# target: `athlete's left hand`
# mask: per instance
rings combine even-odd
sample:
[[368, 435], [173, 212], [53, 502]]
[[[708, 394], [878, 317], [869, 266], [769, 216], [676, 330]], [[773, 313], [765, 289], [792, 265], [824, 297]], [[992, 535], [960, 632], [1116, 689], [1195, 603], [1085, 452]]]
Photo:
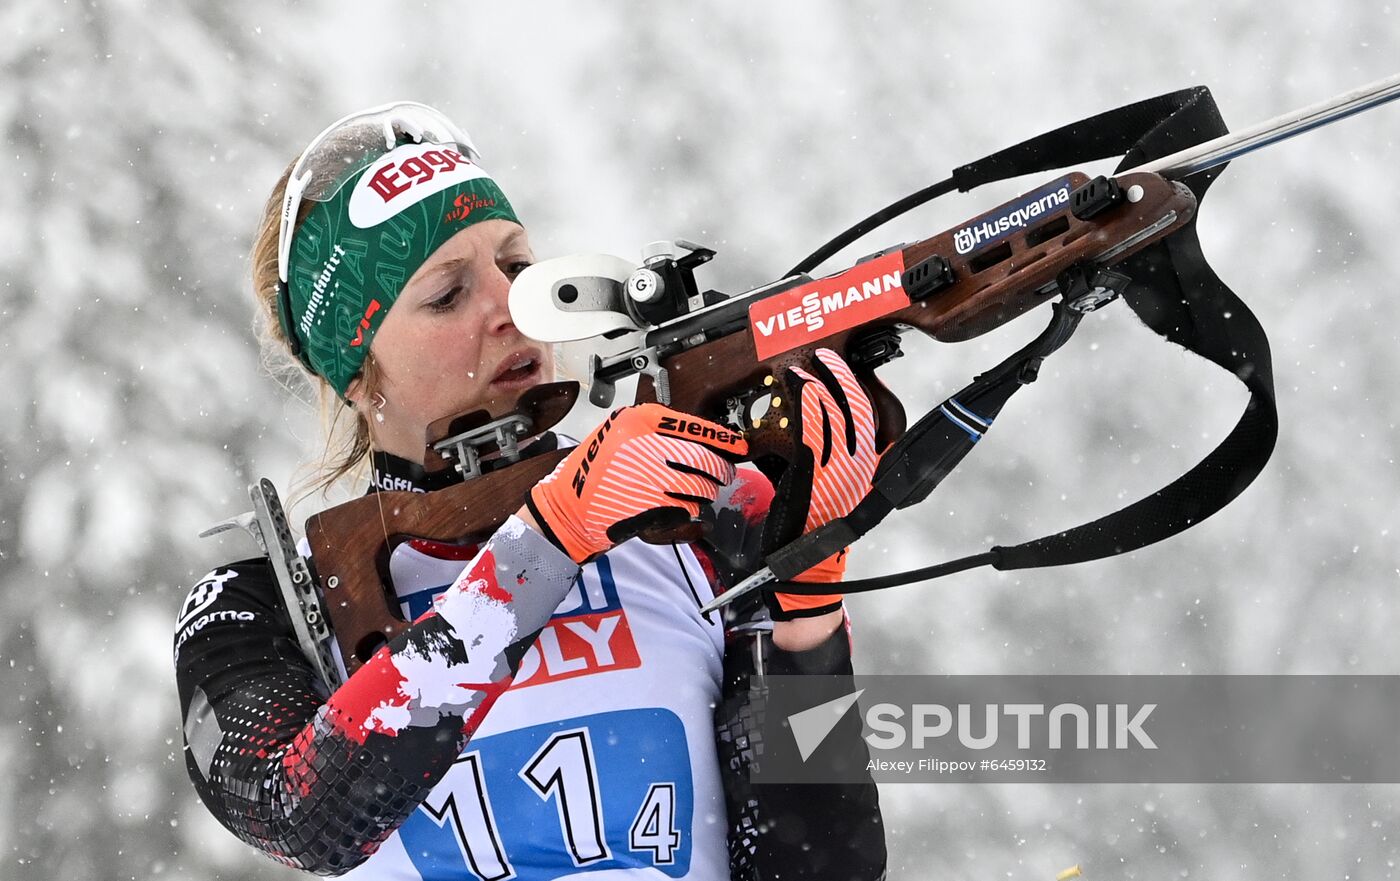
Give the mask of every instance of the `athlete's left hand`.
[[[794, 518], [804, 512], [803, 534], [850, 513], [869, 491], [878, 460], [875, 418], [872, 402], [846, 362], [836, 352], [824, 348], [816, 350], [811, 372], [796, 367], [784, 371], [782, 384], [794, 405], [797, 434], [801, 442], [796, 455], [778, 482], [772, 516]], [[776, 593], [775, 618], [809, 617], [833, 611], [841, 607], [841, 594], [802, 596]], [[844, 576], [847, 550], [843, 550], [793, 579], [804, 583], [838, 583]]]

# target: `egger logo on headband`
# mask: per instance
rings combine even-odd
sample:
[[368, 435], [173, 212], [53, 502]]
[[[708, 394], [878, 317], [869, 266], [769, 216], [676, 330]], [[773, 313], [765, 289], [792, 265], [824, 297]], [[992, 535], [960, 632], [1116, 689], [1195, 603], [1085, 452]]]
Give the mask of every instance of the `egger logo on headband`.
[[356, 228], [366, 229], [377, 225], [427, 197], [466, 181], [490, 177], [487, 173], [452, 146], [422, 143], [403, 145], [387, 153], [370, 166], [359, 178], [349, 200], [348, 217]]
[[474, 154], [453, 144], [403, 144], [363, 166], [322, 201], [317, 199], [297, 229], [289, 257], [286, 323], [300, 333], [305, 365], [328, 382], [342, 397], [361, 367], [378, 327], [409, 279], [428, 256], [469, 225], [491, 220], [519, 223], [509, 203], [492, 178], [469, 158]]

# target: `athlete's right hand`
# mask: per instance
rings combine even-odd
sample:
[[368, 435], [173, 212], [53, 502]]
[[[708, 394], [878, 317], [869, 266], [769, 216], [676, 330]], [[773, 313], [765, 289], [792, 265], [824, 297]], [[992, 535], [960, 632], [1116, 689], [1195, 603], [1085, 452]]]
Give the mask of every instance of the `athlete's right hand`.
[[617, 410], [562, 461], [549, 476], [531, 490], [525, 504], [544, 534], [580, 565], [645, 530], [683, 526], [698, 515], [700, 505], [714, 500], [720, 488], [735, 480], [735, 462], [747, 454], [747, 441], [729, 428], [655, 404], [643, 404]]

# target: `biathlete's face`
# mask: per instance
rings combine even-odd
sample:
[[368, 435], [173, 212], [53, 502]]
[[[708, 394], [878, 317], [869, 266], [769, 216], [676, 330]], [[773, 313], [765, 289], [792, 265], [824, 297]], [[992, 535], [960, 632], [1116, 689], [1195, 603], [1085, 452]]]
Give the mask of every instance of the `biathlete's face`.
[[495, 416], [508, 412], [525, 389], [554, 380], [550, 347], [522, 336], [513, 323], [506, 303], [513, 279], [534, 260], [524, 228], [513, 222], [492, 219], [468, 226], [439, 247], [413, 275], [383, 320], [370, 347], [380, 375], [384, 405], [377, 411], [365, 397], [356, 379], [348, 395], [368, 416], [374, 447], [413, 461], [422, 461], [428, 424], [438, 419], [486, 408]]

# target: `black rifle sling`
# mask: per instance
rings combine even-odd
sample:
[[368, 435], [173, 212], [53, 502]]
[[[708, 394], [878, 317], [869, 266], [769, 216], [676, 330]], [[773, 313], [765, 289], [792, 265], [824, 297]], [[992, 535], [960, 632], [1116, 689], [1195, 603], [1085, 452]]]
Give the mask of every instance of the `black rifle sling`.
[[[1257, 477], [1272, 454], [1277, 436], [1278, 419], [1268, 338], [1256, 317], [1210, 267], [1201, 250], [1194, 217], [1186, 227], [1124, 262], [1124, 273], [1141, 282], [1130, 286], [1123, 296], [1132, 309], [1156, 333], [1231, 372], [1251, 393], [1242, 416], [1227, 437], [1198, 464], [1171, 484], [1119, 511], [1060, 533], [1015, 546], [994, 548], [998, 570], [1069, 564], [1101, 558], [1141, 548], [1179, 533], [1225, 507]], [[1199, 97], [1147, 133], [1119, 164], [1121, 171], [1228, 132], [1207, 90], [1201, 89]], [[1223, 166], [1184, 179], [1199, 203]]]
[[[843, 591], [853, 593], [922, 580], [987, 564], [1003, 570], [1063, 565], [1114, 556], [1158, 542], [1195, 525], [1230, 503], [1257, 477], [1272, 453], [1278, 426], [1268, 338], [1254, 315], [1211, 269], [1201, 252], [1194, 219], [1185, 227], [1113, 268], [1134, 280], [1122, 295], [1134, 312], [1156, 333], [1234, 374], [1251, 394], [1241, 419], [1222, 443], [1182, 477], [1135, 503], [1089, 523], [1014, 546], [997, 546], [986, 552], [908, 573], [843, 583]], [[1057, 317], [1037, 341], [983, 375], [917, 424], [882, 460], [873, 491], [851, 514], [769, 555], [765, 562], [783, 582], [868, 532], [892, 510], [922, 499], [970, 449], [975, 440], [947, 427], [957, 421], [941, 415], [954, 400], [989, 421], [1015, 390], [1035, 376], [1015, 373], [1063, 343], [1078, 321], [1060, 327], [1064, 337], [1041, 353], [1033, 350], [1054, 335], [1063, 305], [1056, 303]], [[1197, 87], [1142, 101], [1074, 123], [959, 168], [953, 175], [962, 191], [993, 181], [1046, 171], [1126, 153], [1117, 170], [1121, 171], [1228, 132], [1206, 87]], [[1199, 203], [1223, 166], [1184, 179]], [[831, 586], [785, 583], [773, 586], [790, 593], [827, 592]]]

